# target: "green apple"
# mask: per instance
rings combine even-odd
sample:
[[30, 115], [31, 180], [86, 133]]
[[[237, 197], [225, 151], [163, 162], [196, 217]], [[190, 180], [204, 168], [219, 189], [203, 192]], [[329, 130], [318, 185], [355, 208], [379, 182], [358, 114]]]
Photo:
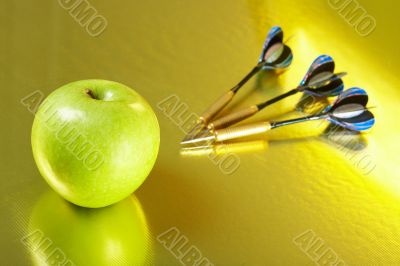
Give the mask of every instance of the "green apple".
[[139, 202], [133, 195], [111, 206], [99, 209], [89, 209], [76, 206], [64, 200], [53, 191], [48, 191], [35, 204], [31, 214], [27, 231], [21, 241], [27, 248], [35, 265], [94, 265], [98, 266], [119, 265], [151, 265], [153, 258], [152, 244], [146, 219]]
[[82, 80], [65, 85], [51, 93], [40, 106], [33, 122], [31, 139], [34, 158], [41, 174], [50, 186], [63, 197], [76, 205], [95, 208], [110, 205], [125, 198], [138, 188], [144, 181], [155, 163], [158, 153], [160, 137], [158, 121], [150, 105], [136, 92], [123, 84], [104, 80]]

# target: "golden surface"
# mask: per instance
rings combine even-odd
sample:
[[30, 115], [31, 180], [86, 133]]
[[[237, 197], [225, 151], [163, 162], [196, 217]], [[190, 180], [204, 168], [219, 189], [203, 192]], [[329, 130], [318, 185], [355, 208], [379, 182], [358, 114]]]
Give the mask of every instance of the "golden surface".
[[[161, 147], [157, 163], [148, 179], [135, 194], [149, 230], [148, 254], [138, 254], [147, 264], [166, 265], [181, 265], [180, 261], [157, 240], [157, 236], [173, 227], [215, 265], [313, 265], [312, 249], [303, 253], [297, 236], [309, 232], [348, 265], [400, 265], [400, 203], [398, 102], [400, 98], [398, 70], [400, 65], [398, 18], [399, 3], [394, 1], [357, 0], [359, 4], [377, 21], [376, 29], [367, 36], [360, 36], [327, 1], [251, 0], [222, 2], [218, 1], [105, 1], [93, 0], [89, 1], [108, 22], [107, 30], [98, 37], [92, 37], [55, 1], [5, 1], [0, 2], [0, 33], [2, 37], [0, 62], [2, 86], [1, 123], [1, 184], [0, 255], [1, 265], [29, 265], [33, 263], [31, 254], [20, 240], [27, 233], [34, 206], [49, 189], [37, 171], [30, 148], [30, 132], [33, 116], [19, 101], [37, 89], [46, 95], [63, 84], [80, 79], [97, 78], [115, 80], [132, 87], [147, 98], [157, 113], [161, 128]], [[239, 108], [273, 96], [296, 86], [314, 58], [325, 52], [335, 59], [338, 71], [350, 72], [344, 79], [346, 87], [359, 86], [367, 90], [370, 96], [370, 106], [375, 106], [376, 124], [372, 131], [360, 137], [348, 137], [359, 149], [335, 136], [319, 137], [327, 124], [312, 122], [272, 130], [260, 138], [252, 139], [248, 144], [234, 143], [222, 148], [204, 149], [197, 153], [180, 151], [180, 142], [184, 135], [179, 125], [183, 117], [165, 115], [156, 104], [174, 94], [189, 107], [185, 115], [202, 112], [209, 104], [243, 77], [255, 65], [266, 33], [272, 25], [281, 25], [294, 53], [294, 60], [290, 70], [278, 76], [263, 72], [243, 88], [230, 107]], [[295, 117], [301, 113], [284, 114], [291, 111], [301, 96], [295, 95], [254, 116], [251, 121], [274, 118]], [[219, 158], [228, 152], [240, 158], [240, 166], [228, 176]], [[93, 244], [95, 253], [118, 257], [118, 252], [104, 253]], [[82, 233], [82, 242], [90, 241], [90, 235]]]

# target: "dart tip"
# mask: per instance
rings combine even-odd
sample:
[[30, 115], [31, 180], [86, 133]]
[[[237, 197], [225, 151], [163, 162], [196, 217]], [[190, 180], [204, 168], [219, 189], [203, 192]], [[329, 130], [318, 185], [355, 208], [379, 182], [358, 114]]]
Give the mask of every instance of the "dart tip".
[[188, 140], [185, 139], [181, 141], [180, 144], [182, 145], [186, 145], [191, 144], [193, 140], [191, 139], [186, 139]]
[[208, 130], [202, 130], [196, 132], [196, 135], [189, 138], [187, 138], [180, 142], [181, 145], [186, 145], [200, 143], [212, 142], [215, 138], [214, 134], [213, 134]]
[[182, 145], [182, 142], [193, 139], [205, 128], [205, 125], [202, 123], [198, 123], [186, 134], [181, 143]]
[[180, 144], [183, 145], [187, 145], [192, 144], [201, 143], [209, 141], [213, 141], [214, 140], [214, 136], [212, 135], [208, 135], [210, 136], [204, 136], [196, 138], [185, 140], [181, 141]]

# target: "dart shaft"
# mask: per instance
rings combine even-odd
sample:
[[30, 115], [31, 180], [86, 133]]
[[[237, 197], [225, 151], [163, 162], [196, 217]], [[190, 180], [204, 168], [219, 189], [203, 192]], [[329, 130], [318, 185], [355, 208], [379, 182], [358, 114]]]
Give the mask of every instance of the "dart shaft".
[[299, 118], [289, 120], [274, 122], [271, 123], [271, 127], [274, 128], [275, 128], [288, 125], [299, 123], [307, 121], [323, 119], [327, 117], [324, 115], [313, 115], [311, 116], [307, 116]]
[[262, 103], [258, 104], [257, 105], [258, 109], [261, 110], [268, 106], [273, 104], [283, 99], [292, 95], [293, 95], [298, 92], [297, 88], [289, 91], [276, 97]]
[[235, 93], [251, 78], [258, 72], [260, 71], [262, 67], [262, 63], [259, 63], [236, 85], [230, 90], [233, 91]]

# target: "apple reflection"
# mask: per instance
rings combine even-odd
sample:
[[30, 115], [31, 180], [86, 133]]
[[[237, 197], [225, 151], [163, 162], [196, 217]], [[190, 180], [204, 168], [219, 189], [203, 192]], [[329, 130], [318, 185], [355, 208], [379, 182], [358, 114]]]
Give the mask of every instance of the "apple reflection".
[[67, 202], [51, 190], [50, 192], [44, 194], [35, 205], [31, 216], [27, 235], [22, 240], [28, 247], [35, 265], [136, 265], [151, 264], [152, 259], [151, 240], [144, 213], [136, 197], [131, 196], [120, 202], [108, 207], [97, 209], [89, 209], [80, 207]]

